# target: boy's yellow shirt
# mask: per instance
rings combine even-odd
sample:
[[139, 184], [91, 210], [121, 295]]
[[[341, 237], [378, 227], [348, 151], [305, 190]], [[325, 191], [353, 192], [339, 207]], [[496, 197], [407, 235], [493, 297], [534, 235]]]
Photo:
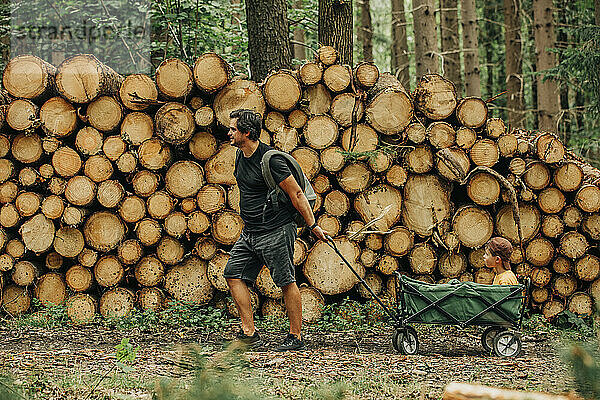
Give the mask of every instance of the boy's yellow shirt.
[[493, 281], [493, 285], [517, 285], [519, 284], [515, 274], [510, 270], [508, 270], [498, 274], [496, 274]]

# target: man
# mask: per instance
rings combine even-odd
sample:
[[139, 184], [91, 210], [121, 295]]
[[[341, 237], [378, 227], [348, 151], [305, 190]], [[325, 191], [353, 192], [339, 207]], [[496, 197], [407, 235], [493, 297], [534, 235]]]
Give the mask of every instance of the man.
[[518, 281], [515, 275], [511, 270], [510, 259], [513, 249], [511, 244], [507, 239], [500, 237], [494, 237], [487, 242], [485, 246], [484, 260], [487, 267], [495, 270], [495, 276], [493, 282], [494, 285], [518, 285]]
[[270, 163], [271, 171], [275, 181], [291, 200], [291, 205], [279, 207], [278, 211], [270, 207], [264, 207], [269, 189], [263, 178], [260, 164], [262, 157], [271, 147], [259, 141], [262, 124], [262, 117], [253, 111], [241, 109], [232, 112], [229, 133], [230, 143], [237, 148], [234, 174], [240, 191], [240, 214], [245, 224], [243, 232], [233, 247], [224, 274], [241, 319], [241, 331], [238, 335], [239, 340], [253, 347], [257, 346], [262, 342], [255, 328], [247, 282], [254, 283], [263, 264], [268, 268], [275, 284], [282, 289], [290, 325], [290, 333], [276, 351], [298, 350], [304, 347], [301, 334], [302, 311], [300, 294], [294, 275], [293, 255], [296, 232], [295, 215], [298, 210], [317, 239], [326, 240], [327, 233], [318, 226], [309, 203], [304, 193], [294, 178], [285, 160], [281, 157], [272, 157]]

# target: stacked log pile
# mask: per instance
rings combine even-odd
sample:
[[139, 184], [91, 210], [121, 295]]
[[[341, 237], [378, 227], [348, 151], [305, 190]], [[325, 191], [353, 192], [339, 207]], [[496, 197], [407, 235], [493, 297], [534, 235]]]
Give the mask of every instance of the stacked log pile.
[[[458, 99], [454, 85], [439, 75], [424, 75], [413, 93], [407, 92], [391, 74], [381, 74], [375, 65], [364, 62], [352, 68], [338, 64], [336, 50], [324, 46], [314, 60], [293, 71], [275, 71], [259, 84], [239, 76], [215, 53], [203, 54], [192, 67], [177, 59], [164, 60], [153, 78], [140, 74], [123, 77], [91, 55], [74, 56], [55, 67], [31, 55], [12, 58], [3, 74], [5, 104], [0, 107], [0, 282], [3, 311], [14, 316], [28, 312], [33, 296], [43, 303], [66, 303], [68, 315], [75, 321], [90, 321], [96, 315], [123, 317], [135, 307], [158, 310], [173, 299], [201, 304], [215, 303], [235, 314], [222, 273], [231, 247], [243, 228], [233, 170], [236, 151], [226, 137], [230, 111], [247, 107], [265, 116], [261, 140], [295, 156], [319, 195], [314, 210], [321, 226], [333, 236], [338, 248], [378, 294], [395, 294], [394, 271], [398, 270], [427, 282], [445, 282], [453, 278], [491, 284], [493, 272], [484, 266], [482, 247], [492, 235], [505, 236], [515, 245], [512, 262], [519, 277], [531, 277], [533, 305], [550, 318], [565, 309], [587, 316], [592, 312], [593, 297], [600, 295], [600, 262], [597, 245], [600, 238], [600, 173], [571, 154], [555, 136], [547, 133], [509, 130], [501, 119], [489, 116], [487, 103], [479, 98]], [[331, 248], [301, 227], [294, 254], [306, 321], [316, 320], [326, 299], [334, 300], [349, 292], [370, 297]], [[253, 305], [265, 315], [283, 315], [282, 294], [264, 267], [252, 291]]]

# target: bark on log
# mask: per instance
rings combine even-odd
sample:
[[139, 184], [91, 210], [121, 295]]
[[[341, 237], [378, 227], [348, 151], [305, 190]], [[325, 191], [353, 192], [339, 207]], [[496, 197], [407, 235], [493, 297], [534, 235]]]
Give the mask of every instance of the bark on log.
[[7, 64], [3, 73], [3, 86], [12, 97], [19, 98], [32, 99], [36, 100], [45, 97], [54, 90], [54, 80], [56, 72], [56, 68], [50, 64], [35, 56], [31, 55], [21, 55], [11, 59]]
[[436, 175], [410, 175], [404, 187], [404, 206], [402, 209], [402, 217], [404, 225], [411, 230], [421, 236], [430, 236], [437, 224], [449, 218], [451, 209], [450, 192], [449, 187]]
[[175, 58], [171, 58], [163, 61], [156, 70], [155, 79], [158, 90], [162, 95], [169, 99], [182, 99], [187, 97], [191, 92], [193, 88], [193, 74], [191, 68], [182, 60]]
[[418, 83], [414, 93], [415, 104], [416, 108], [424, 114], [428, 118], [432, 120], [442, 120], [448, 117], [454, 112], [457, 105], [457, 94], [456, 89], [453, 83], [436, 74], [423, 75]]
[[266, 103], [272, 108], [278, 111], [285, 112], [289, 112], [296, 106], [302, 95], [302, 90], [300, 84], [294, 75], [286, 71], [280, 71], [271, 74], [267, 77], [263, 86], [263, 93]]
[[201, 91], [208, 93], [212, 93], [216, 92], [225, 86], [230, 81], [231, 68], [223, 58], [216, 54], [211, 52], [208, 52], [198, 57], [194, 64], [193, 71], [194, 82]]
[[156, 85], [152, 79], [146, 75], [142, 74], [131, 74], [125, 78], [119, 90], [119, 96], [121, 101], [124, 106], [131, 110], [138, 111], [142, 111], [147, 109], [149, 105], [156, 101], [158, 97], [158, 91]]
[[485, 210], [476, 206], [470, 205], [461, 207], [457, 210], [452, 219], [452, 229], [456, 234], [461, 243], [466, 247], [477, 248], [483, 246], [491, 237], [493, 233], [494, 225], [492, 218], [489, 213]]
[[385, 135], [393, 135], [399, 133], [407, 127], [414, 115], [413, 104], [410, 98], [398, 80], [390, 73], [381, 74], [377, 82], [369, 91], [367, 95], [367, 104], [365, 110], [365, 119], [375, 130]]
[[56, 89], [64, 98], [73, 103], [88, 103], [103, 94], [110, 95], [116, 94], [120, 87], [123, 80], [123, 77], [116, 73], [113, 69], [102, 63], [95, 56], [88, 54], [83, 54], [68, 58], [61, 63], [57, 68], [55, 81]]
[[213, 107], [217, 120], [222, 126], [229, 127], [230, 119], [230, 113], [235, 110], [240, 109], [249, 109], [258, 113], [263, 116], [266, 108], [265, 101], [261, 91], [254, 82], [240, 79], [232, 82], [219, 91], [214, 100]]

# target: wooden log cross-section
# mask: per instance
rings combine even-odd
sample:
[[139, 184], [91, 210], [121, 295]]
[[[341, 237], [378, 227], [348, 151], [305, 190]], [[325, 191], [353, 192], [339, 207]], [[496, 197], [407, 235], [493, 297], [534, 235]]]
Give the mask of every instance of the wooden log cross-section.
[[[375, 64], [342, 65], [335, 48], [326, 46], [296, 70], [272, 70], [262, 83], [237, 75], [224, 58], [212, 51], [198, 56], [192, 65], [174, 57], [161, 62], [154, 76], [135, 74], [124, 76], [94, 55], [74, 55], [56, 66], [28, 54], [8, 61], [2, 77], [7, 96], [0, 106], [0, 270], [3, 312], [15, 316], [29, 312], [34, 297], [44, 303], [64, 303], [73, 322], [88, 323], [98, 314], [110, 317], [126, 316], [135, 308], [158, 311], [176, 300], [220, 307], [227, 313], [238, 315], [223, 274], [232, 247], [245, 227], [239, 208], [247, 200], [234, 175], [237, 151], [226, 136], [232, 110], [249, 109], [263, 117], [260, 141], [293, 155], [318, 195], [313, 209], [318, 224], [329, 232], [341, 253], [384, 299], [395, 294], [394, 272], [400, 271], [424, 282], [443, 283], [451, 279], [491, 284], [495, 274], [483, 263], [483, 247], [492, 235], [506, 237], [514, 246], [511, 262], [519, 280], [532, 279], [532, 308], [551, 319], [566, 309], [583, 316], [590, 315], [600, 294], [600, 172], [584, 162], [551, 133], [514, 129], [495, 114], [490, 102], [477, 97], [459, 98], [454, 82], [434, 73], [422, 76], [411, 93], [392, 75], [380, 72]], [[303, 300], [303, 317], [308, 324], [321, 318], [323, 306], [344, 297], [367, 300], [371, 296], [328, 244], [316, 240], [305, 227], [299, 225], [293, 260]], [[281, 289], [274, 284], [268, 268], [263, 268], [251, 293], [253, 309], [266, 315], [285, 316]]]

